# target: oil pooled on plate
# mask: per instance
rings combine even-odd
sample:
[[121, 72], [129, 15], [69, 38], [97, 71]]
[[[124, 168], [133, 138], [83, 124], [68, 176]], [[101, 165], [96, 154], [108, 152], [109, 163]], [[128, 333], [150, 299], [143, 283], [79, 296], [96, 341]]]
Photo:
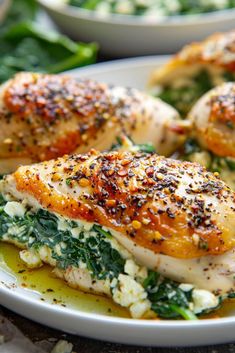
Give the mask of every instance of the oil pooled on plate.
[[73, 309], [91, 313], [120, 317], [130, 317], [127, 310], [113, 303], [110, 299], [100, 296], [87, 293], [71, 288], [65, 284], [65, 282], [53, 276], [51, 266], [45, 265], [38, 269], [28, 269], [22, 262], [19, 257], [19, 249], [10, 244], [0, 243], [0, 266], [16, 277], [17, 284], [24, 288], [40, 293], [39, 300], [47, 301], [55, 305], [59, 305]]
[[[91, 313], [120, 317], [131, 318], [127, 310], [113, 303], [113, 301], [107, 298], [100, 296], [83, 292], [77, 289], [74, 289], [70, 287], [63, 281], [53, 276], [51, 266], [45, 265], [38, 269], [28, 269], [19, 258], [19, 249], [10, 244], [4, 243], [0, 243], [0, 266], [16, 277], [17, 284], [24, 288], [38, 292], [40, 300], [49, 302], [55, 305], [59, 305], [73, 309]], [[231, 316], [235, 315], [235, 300], [230, 300], [223, 303], [222, 307], [218, 310], [209, 314], [202, 316], [201, 319], [214, 319]]]

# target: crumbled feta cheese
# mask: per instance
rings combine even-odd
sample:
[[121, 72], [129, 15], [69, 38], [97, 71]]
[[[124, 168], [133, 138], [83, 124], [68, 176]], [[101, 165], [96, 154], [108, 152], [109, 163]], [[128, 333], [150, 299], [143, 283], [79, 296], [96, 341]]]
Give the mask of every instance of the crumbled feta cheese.
[[209, 0], [209, 1], [207, 0], [205, 3], [207, 6], [214, 5], [216, 9], [220, 10], [226, 8], [228, 5], [228, 1], [226, 0]]
[[169, 13], [173, 13], [174, 15], [174, 13], [179, 11], [180, 9], [180, 4], [178, 0], [164, 0], [164, 6], [166, 7], [169, 12]]
[[120, 0], [116, 5], [115, 10], [117, 13], [122, 14], [129, 14], [129, 15], [133, 14], [135, 10], [134, 5], [130, 2], [132, 1], [126, 0]]
[[192, 284], [182, 283], [179, 285], [179, 287], [182, 291], [187, 292], [191, 291], [194, 287]]
[[151, 309], [151, 304], [149, 300], [147, 298], [146, 300], [140, 301], [139, 301], [135, 303], [130, 306], [130, 312], [132, 317], [138, 319], [136, 318], [141, 318], [147, 311]]
[[172, 291], [168, 293], [168, 297], [169, 299], [173, 298], [176, 294], [176, 292], [177, 291], [173, 290]]
[[23, 217], [26, 211], [25, 207], [20, 203], [15, 201], [11, 201], [7, 202], [4, 208], [4, 210], [9, 216], [13, 218], [14, 217]]
[[140, 268], [137, 274], [137, 278], [140, 278], [138, 279], [143, 280], [147, 278], [148, 274], [148, 270], [147, 268], [143, 266], [143, 267]]
[[127, 275], [120, 274], [118, 278], [118, 287], [113, 289], [113, 300], [117, 303], [125, 307], [129, 307], [132, 317], [137, 318], [141, 317], [150, 309], [151, 305], [147, 298], [147, 294], [145, 290], [142, 285], [135, 281], [134, 279]]
[[23, 250], [21, 251], [20, 251], [19, 255], [21, 259], [27, 266], [27, 267], [32, 268], [36, 268], [42, 266], [42, 262], [39, 254], [33, 251], [29, 250]]
[[108, 15], [111, 11], [111, 9], [110, 4], [109, 4], [104, 1], [102, 2], [101, 2], [98, 4], [96, 9], [97, 13], [99, 13], [101, 15]]
[[111, 282], [110, 283], [111, 288], [112, 288], [116, 287], [118, 282], [117, 278], [113, 278]]
[[82, 269], [86, 269], [87, 268], [87, 264], [80, 260], [79, 263], [79, 268]]
[[150, 0], [135, 0], [136, 5], [139, 6], [144, 7], [151, 6], [152, 1]]
[[124, 268], [125, 273], [133, 277], [135, 277], [139, 269], [139, 266], [137, 265], [136, 264], [132, 259], [127, 259]]
[[61, 245], [60, 244], [56, 244], [54, 249], [55, 249], [56, 254], [59, 256], [63, 255], [62, 254], [61, 249]]
[[62, 218], [58, 218], [57, 224], [58, 230], [65, 231], [69, 229], [70, 229], [70, 228], [67, 221]]
[[194, 307], [194, 313], [200, 313], [205, 310], [215, 308], [219, 303], [219, 299], [212, 293], [206, 290], [200, 289], [196, 289], [192, 291], [192, 296]]
[[73, 228], [70, 230], [73, 237], [77, 239], [78, 239], [81, 232], [81, 228], [77, 227], [75, 228]]
[[92, 230], [90, 229], [93, 227], [94, 223], [90, 223], [83, 221], [81, 223], [86, 231]]
[[118, 303], [123, 306], [127, 307], [138, 301], [140, 301], [146, 298], [147, 294], [142, 286], [129, 276], [127, 275], [120, 274], [118, 278], [119, 286], [119, 288], [115, 288], [113, 294], [113, 299]]
[[51, 249], [45, 245], [43, 246], [41, 246], [38, 250], [39, 255], [42, 261], [43, 261], [53, 266], [57, 265], [56, 264], [56, 260], [52, 258]]

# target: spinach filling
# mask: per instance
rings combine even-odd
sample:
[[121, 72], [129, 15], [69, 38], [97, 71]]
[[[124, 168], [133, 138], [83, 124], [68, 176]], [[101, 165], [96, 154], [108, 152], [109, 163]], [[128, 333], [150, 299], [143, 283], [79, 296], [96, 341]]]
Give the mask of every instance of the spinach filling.
[[[14, 240], [23, 245], [29, 249], [37, 250], [46, 245], [51, 251], [51, 256], [55, 261], [58, 268], [65, 269], [69, 266], [80, 267], [81, 263], [85, 264], [92, 277], [99, 280], [112, 279], [118, 279], [119, 274], [125, 274], [125, 260], [117, 250], [113, 248], [110, 239], [112, 236], [110, 232], [95, 224], [88, 232], [81, 227], [81, 231], [77, 232], [75, 238], [72, 233], [72, 230], [78, 228], [78, 224], [73, 221], [67, 220], [66, 230], [61, 230], [58, 226], [58, 220], [57, 216], [45, 210], [41, 209], [34, 213], [29, 210], [27, 210], [23, 217], [16, 216], [12, 217], [7, 214], [4, 209], [6, 202], [0, 193], [0, 240]], [[192, 295], [193, 289], [186, 292], [180, 288], [180, 284], [171, 280], [164, 278], [154, 271], [149, 271], [147, 278], [140, 280], [136, 279], [143, 287], [147, 294], [147, 298], [151, 304], [151, 308], [160, 318], [169, 319], [178, 319], [183, 318], [187, 320], [193, 320], [197, 319], [191, 306], [193, 302]], [[59, 244], [60, 250], [59, 253], [56, 248]], [[208, 312], [217, 308], [208, 308]]]
[[208, 155], [208, 161], [207, 165], [205, 165], [206, 168], [212, 172], [216, 172], [221, 173], [225, 168], [230, 171], [233, 172], [235, 171], [235, 161], [233, 158], [227, 157], [221, 157], [214, 154], [208, 150], [202, 150], [198, 143], [195, 139], [188, 139], [185, 143], [182, 150], [180, 152], [180, 159], [187, 160], [191, 161], [193, 156], [195, 153], [206, 152]]
[[[36, 250], [45, 245], [51, 249], [52, 258], [55, 259], [58, 267], [64, 269], [72, 265], [78, 267], [81, 262], [85, 264], [92, 276], [98, 279], [117, 278], [119, 274], [124, 272], [124, 267], [125, 261], [121, 256], [117, 250], [113, 248], [107, 238], [112, 236], [110, 233], [105, 231], [97, 225], [93, 226], [89, 233], [85, 231], [81, 231], [77, 238], [72, 236], [70, 230], [58, 230], [58, 218], [54, 215], [44, 210], [40, 209], [35, 213], [26, 212], [25, 217], [10, 217], [4, 210], [5, 201], [1, 197], [0, 216], [0, 240], [5, 236], [22, 244], [27, 246], [27, 248]], [[78, 227], [75, 222], [69, 220], [69, 225], [72, 229]], [[60, 251], [55, 251], [58, 244], [60, 247]]]
[[[156, 152], [156, 150], [152, 143], [137, 144], [132, 140], [130, 136], [126, 136], [126, 138], [130, 143], [132, 148], [136, 150], [134, 151], [137, 151], [145, 153], [152, 153]], [[110, 149], [111, 151], [116, 150], [118, 150], [124, 146], [124, 142], [122, 138], [118, 137], [116, 137], [116, 143], [113, 143]]]
[[152, 304], [152, 310], [160, 317], [168, 319], [176, 319], [182, 317], [187, 320], [194, 320], [198, 318], [190, 309], [190, 305], [193, 301], [192, 296], [192, 290], [186, 292], [179, 288], [179, 284], [171, 280], [163, 278], [157, 273], [153, 271], [149, 271], [149, 274], [143, 284], [146, 289], [148, 293], [148, 297]]
[[210, 76], [209, 72], [205, 70], [201, 70], [197, 75], [192, 78], [192, 83], [184, 85], [178, 88], [174, 88], [170, 85], [164, 87], [163, 91], [158, 95], [159, 98], [176, 108], [183, 118], [185, 117], [191, 108], [202, 95], [214, 87], [211, 76]]
[[[170, 84], [165, 86], [162, 91], [157, 96], [169, 104], [176, 108], [176, 109], [184, 119], [192, 107], [197, 101], [200, 97], [214, 87], [215, 85], [213, 82], [211, 75], [207, 70], [201, 70], [198, 74], [191, 78], [189, 83], [177, 88], [172, 87]], [[223, 82], [234, 81], [235, 77], [233, 73], [229, 72], [224, 72], [221, 78]]]

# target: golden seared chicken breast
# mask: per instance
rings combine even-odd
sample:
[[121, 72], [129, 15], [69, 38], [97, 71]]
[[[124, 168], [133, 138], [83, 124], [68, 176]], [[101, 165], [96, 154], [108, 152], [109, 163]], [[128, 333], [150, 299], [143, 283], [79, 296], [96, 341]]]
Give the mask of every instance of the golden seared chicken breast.
[[187, 159], [201, 163], [209, 169], [220, 173], [221, 178], [225, 180], [234, 190], [235, 188], [235, 83], [229, 82], [230, 83], [225, 83], [213, 89], [200, 98], [198, 102], [193, 107], [188, 116], [192, 123], [192, 131], [191, 135], [192, 139], [187, 141], [185, 147], [187, 152]]
[[190, 44], [186, 46], [177, 54], [164, 65], [154, 71], [150, 79], [150, 90], [156, 95], [173, 106], [185, 117], [194, 103], [205, 93], [215, 86], [227, 81], [233, 81], [235, 77], [235, 31], [214, 34], [203, 41]]
[[160, 316], [173, 318], [181, 315], [186, 318], [195, 318], [195, 314], [216, 308], [223, 296], [232, 295], [235, 288], [235, 206], [234, 193], [218, 178], [196, 163], [178, 161], [159, 156], [140, 152], [121, 152], [116, 151], [100, 153], [94, 150], [84, 155], [78, 154], [19, 168], [14, 174], [4, 177], [0, 184], [1, 195], [0, 236], [1, 241], [11, 242], [24, 249], [20, 253], [21, 259], [31, 267], [39, 266], [44, 262], [51, 264], [56, 275], [62, 278], [72, 286], [110, 296], [117, 303], [129, 309], [134, 318]]
[[159, 99], [155, 99], [134, 89], [128, 89], [120, 87], [115, 87], [89, 80], [78, 81], [68, 76], [38, 74], [32, 73], [20, 73], [3, 85], [0, 92], [1, 111], [0, 118], [0, 174], [4, 174], [15, 170], [17, 165], [47, 160], [75, 152], [87, 152], [92, 146], [102, 150], [110, 148], [120, 134], [125, 134], [132, 138], [136, 144], [151, 142], [159, 154], [169, 155], [182, 141], [185, 132], [177, 112]]

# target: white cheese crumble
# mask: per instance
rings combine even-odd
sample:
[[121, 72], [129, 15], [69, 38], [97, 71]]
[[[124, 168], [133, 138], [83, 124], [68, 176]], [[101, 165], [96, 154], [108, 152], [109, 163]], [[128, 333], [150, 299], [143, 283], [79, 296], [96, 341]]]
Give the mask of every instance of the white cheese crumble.
[[21, 203], [14, 201], [11, 201], [7, 202], [4, 208], [4, 210], [9, 216], [13, 218], [14, 217], [23, 217], [26, 211], [25, 207]]
[[46, 263], [50, 264], [52, 266], [56, 266], [56, 260], [52, 258], [52, 254], [51, 250], [48, 246], [44, 245], [45, 246], [41, 246], [38, 250], [38, 252], [42, 261], [44, 261]]
[[149, 300], [142, 300], [144, 301], [139, 301], [135, 303], [130, 306], [130, 312], [132, 317], [135, 318], [140, 318], [144, 316], [151, 308], [151, 304], [150, 304]]
[[194, 287], [192, 284], [185, 283], [181, 283], [179, 286], [179, 287], [182, 291], [187, 292], [191, 291]]
[[135, 10], [134, 5], [130, 2], [132, 1], [124, 0], [120, 0], [116, 5], [115, 10], [117, 13], [124, 14], [129, 14], [129, 15], [133, 14], [134, 10]]
[[42, 261], [41, 260], [40, 255], [34, 251], [30, 250], [23, 250], [21, 251], [20, 251], [19, 255], [22, 261], [26, 264], [27, 264], [27, 267], [32, 268], [37, 268], [43, 265]]
[[129, 307], [131, 313], [133, 318], [139, 318], [143, 316], [145, 312], [151, 308], [151, 304], [147, 298], [147, 294], [145, 290], [141, 285], [128, 275], [120, 274], [118, 277], [118, 287], [113, 289], [113, 300], [120, 305], [125, 307]]
[[212, 293], [206, 290], [200, 289], [194, 289], [192, 293], [192, 297], [194, 306], [194, 313], [197, 314], [202, 312], [205, 310], [215, 308], [219, 303], [219, 299]]
[[139, 269], [139, 267], [132, 259], [128, 259], [125, 263], [124, 270], [125, 273], [133, 277], [135, 277]]

